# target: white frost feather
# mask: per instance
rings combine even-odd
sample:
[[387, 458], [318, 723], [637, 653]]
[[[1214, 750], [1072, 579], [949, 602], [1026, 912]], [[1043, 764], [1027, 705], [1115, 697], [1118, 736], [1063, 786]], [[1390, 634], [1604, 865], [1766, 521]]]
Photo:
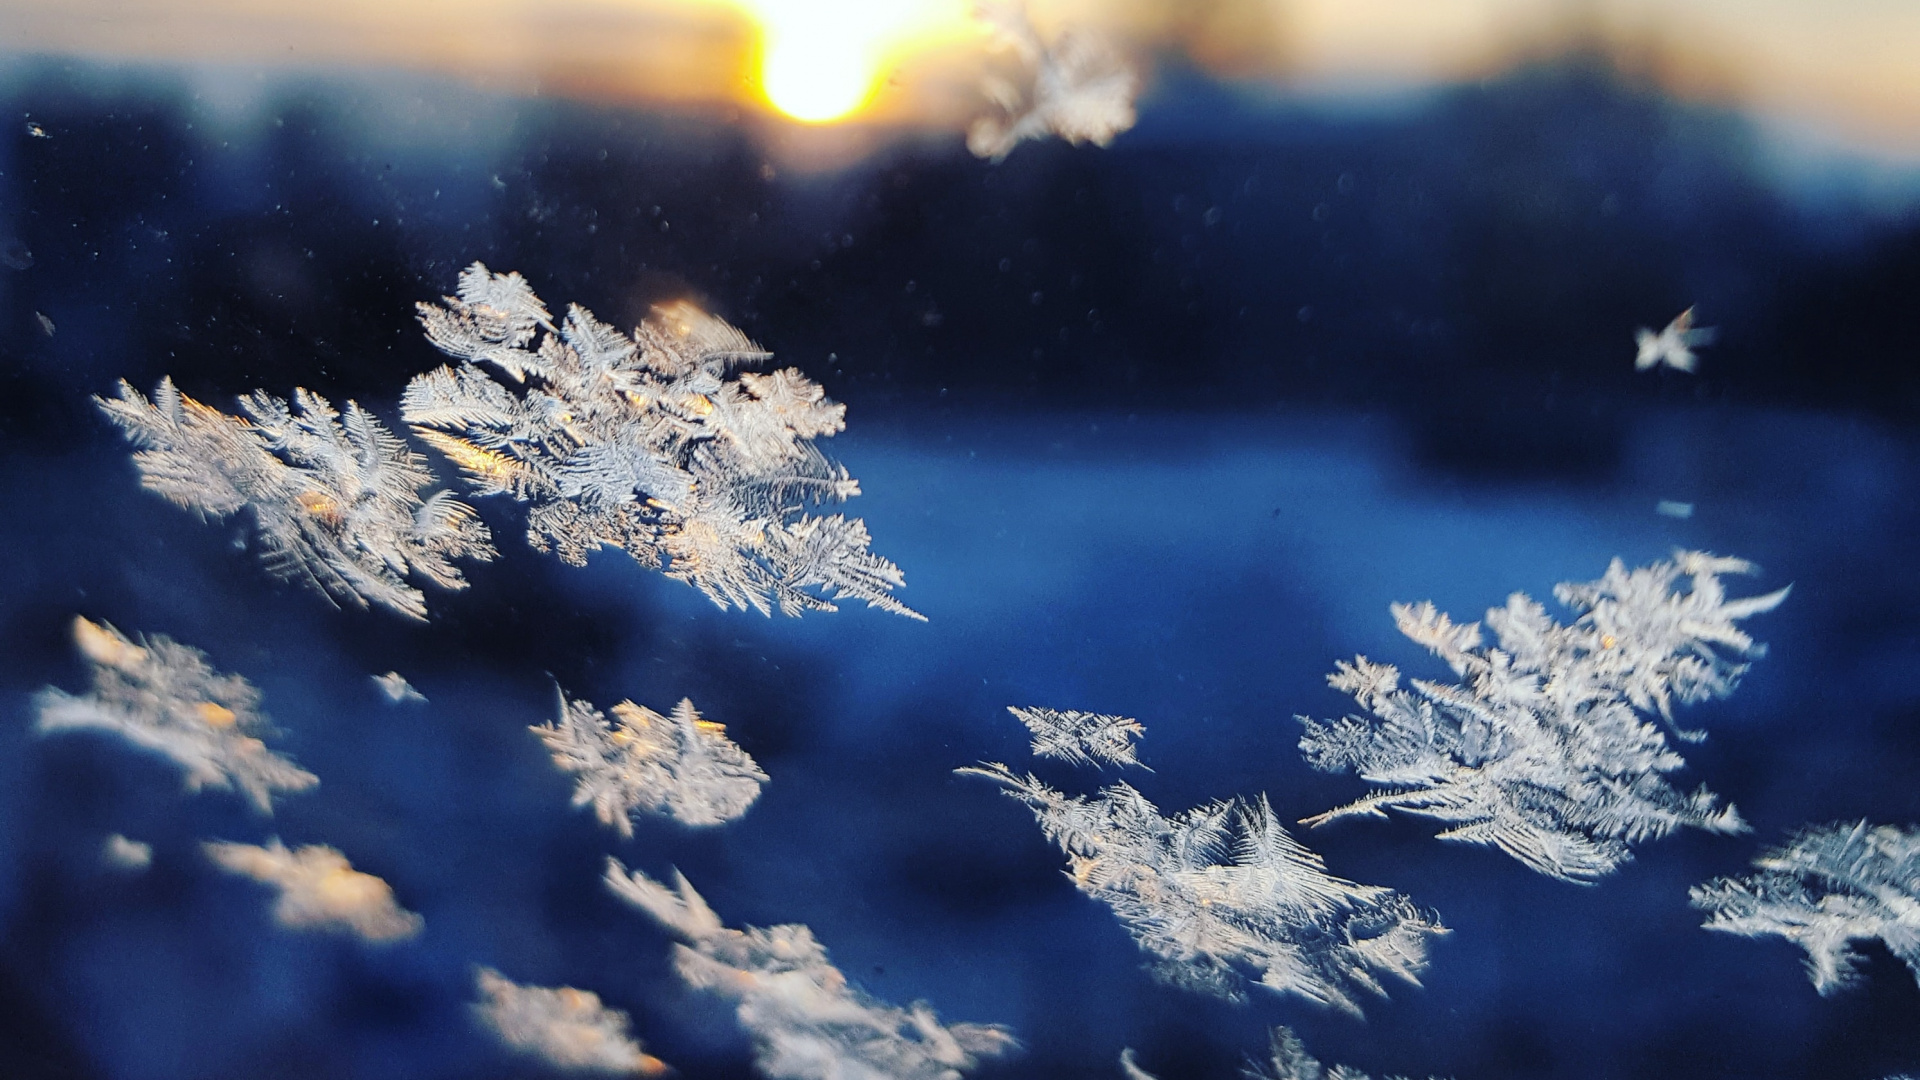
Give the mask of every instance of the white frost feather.
[[[842, 598], [919, 619], [890, 594], [905, 582], [897, 566], [869, 550], [870, 537], [859, 519], [804, 514], [809, 505], [842, 501], [860, 493], [856, 482], [814, 447], [813, 440], [843, 430], [845, 410], [797, 370], [737, 374], [734, 369], [771, 358], [737, 329], [685, 302], [661, 307], [629, 337], [575, 304], [557, 327], [519, 274], [499, 275], [477, 262], [461, 274], [458, 295], [418, 309], [432, 344], [463, 362], [413, 378], [402, 398], [402, 413], [422, 439], [456, 463], [477, 495], [503, 494], [529, 504], [528, 542], [580, 566], [592, 551], [610, 546], [699, 589], [718, 606], [788, 613], [833, 609]], [[507, 385], [481, 370], [480, 363], [499, 370]]]
[[994, 1025], [942, 1024], [924, 1001], [904, 1009], [874, 1000], [849, 982], [803, 924], [728, 930], [684, 877], [677, 874], [671, 888], [610, 858], [604, 879], [614, 894], [648, 914], [683, 942], [674, 947], [675, 968], [687, 984], [735, 999], [737, 1020], [754, 1040], [758, 1070], [771, 1080], [956, 1080], [976, 1067], [980, 1058], [1004, 1054], [1018, 1044], [1005, 1029]]
[[271, 730], [259, 708], [259, 693], [244, 677], [214, 672], [203, 653], [158, 634], [135, 642], [108, 625], [77, 617], [72, 625], [76, 644], [93, 664], [93, 687], [86, 696], [74, 696], [49, 686], [35, 696], [37, 735], [93, 730], [113, 734], [140, 748], [169, 759], [183, 770], [186, 789], [192, 793], [206, 787], [241, 790], [262, 814], [271, 814], [274, 793], [303, 791], [316, 785], [319, 778], [269, 750], [258, 736]]
[[1664, 778], [1685, 764], [1647, 714], [1660, 719], [1682, 740], [1697, 741], [1705, 734], [1672, 727], [1671, 706], [1728, 695], [1748, 666], [1733, 658], [1757, 656], [1763, 651], [1735, 622], [1778, 606], [1789, 590], [1736, 600], [1727, 599], [1720, 574], [1753, 572], [1745, 561], [1681, 550], [1674, 559], [1629, 571], [1616, 559], [1599, 581], [1557, 585], [1555, 595], [1579, 616], [1563, 626], [1521, 592], [1486, 615], [1498, 647], [1484, 646], [1479, 623], [1456, 624], [1429, 603], [1392, 606], [1400, 631], [1447, 662], [1461, 682], [1416, 681], [1403, 690], [1398, 668], [1360, 658], [1338, 664], [1329, 685], [1352, 694], [1366, 713], [1326, 722], [1300, 717], [1306, 729], [1299, 746], [1312, 766], [1328, 771], [1352, 771], [1384, 790], [1306, 821], [1316, 826], [1346, 816], [1383, 816], [1392, 808], [1448, 824], [1440, 838], [1494, 846], [1542, 874], [1589, 884], [1631, 857], [1630, 845], [1685, 826], [1726, 833], [1746, 830], [1737, 813], [1704, 787], [1684, 795]]

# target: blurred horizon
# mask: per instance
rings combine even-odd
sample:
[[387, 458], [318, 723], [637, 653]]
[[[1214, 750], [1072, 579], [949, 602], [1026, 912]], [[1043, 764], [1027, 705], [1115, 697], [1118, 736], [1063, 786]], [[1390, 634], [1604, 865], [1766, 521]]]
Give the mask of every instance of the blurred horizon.
[[[991, 41], [961, 0], [573, 0], [534, 5], [514, 0], [358, 0], [300, 8], [254, 0], [5, 0], [0, 3], [0, 39], [12, 57], [52, 56], [95, 62], [172, 65], [203, 78], [236, 109], [283, 77], [432, 74], [493, 92], [650, 109], [723, 109], [777, 115], [763, 78], [764, 64], [788, 37], [805, 44], [822, 79], [846, 65], [868, 65], [869, 89], [847, 121], [870, 130], [862, 146], [916, 131], [958, 130], [986, 106], [981, 82], [997, 63]], [[1371, 110], [1572, 56], [1595, 55], [1679, 100], [1740, 111], [1793, 153], [1860, 157], [1897, 170], [1920, 166], [1920, 68], [1910, 61], [1920, 38], [1920, 7], [1868, 0], [1813, 5], [1722, 0], [1447, 0], [1419, 5], [1373, 0], [1057, 0], [1028, 4], [1035, 23], [1049, 36], [1068, 28], [1106, 34], [1147, 73], [1149, 100], [1158, 74], [1192, 69], [1257, 99]]]

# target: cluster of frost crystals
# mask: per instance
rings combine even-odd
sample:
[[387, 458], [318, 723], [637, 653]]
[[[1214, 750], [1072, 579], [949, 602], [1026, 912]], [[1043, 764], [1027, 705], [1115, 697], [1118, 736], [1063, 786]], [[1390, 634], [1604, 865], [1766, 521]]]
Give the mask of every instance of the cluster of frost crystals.
[[702, 719], [690, 700], [684, 698], [667, 717], [626, 700], [612, 708], [613, 722], [586, 700], [568, 699], [563, 691], [558, 694], [559, 714], [557, 721], [531, 728], [549, 748], [557, 767], [578, 777], [573, 805], [593, 805], [598, 820], [631, 838], [633, 817], [641, 812], [664, 813], [689, 826], [716, 825], [741, 816], [755, 802], [768, 778], [748, 754], [726, 737], [723, 725]]
[[1742, 878], [1721, 878], [1691, 889], [1692, 904], [1708, 912], [1707, 929], [1748, 936], [1778, 935], [1796, 944], [1807, 952], [1807, 970], [1818, 992], [1825, 996], [1855, 983], [1862, 958], [1853, 943], [1877, 938], [1920, 979], [1920, 827], [1871, 826], [1864, 821], [1809, 828], [1754, 861], [1759, 873]]
[[874, 1000], [848, 982], [804, 924], [735, 930], [726, 928], [684, 877], [676, 873], [672, 888], [609, 858], [605, 881], [616, 895], [649, 915], [683, 942], [674, 947], [675, 968], [687, 984], [737, 999], [736, 1017], [755, 1042], [758, 1071], [772, 1080], [958, 1080], [984, 1057], [1001, 1055], [1018, 1045], [1006, 1030], [998, 1025], [942, 1024], [928, 1003], [918, 1002], [905, 1009]]
[[1026, 70], [1030, 81], [1024, 88], [998, 78], [988, 79], [986, 91], [1003, 115], [977, 119], [968, 133], [968, 147], [977, 157], [1003, 160], [1021, 141], [1055, 135], [1073, 144], [1088, 143], [1103, 147], [1135, 124], [1134, 98], [1139, 88], [1139, 77], [1107, 39], [1086, 30], [1069, 30], [1050, 46], [1040, 37], [1019, 0], [978, 0], [974, 13], [1015, 56]]
[[1032, 737], [1031, 750], [1036, 756], [1053, 758], [1077, 765], [1096, 765], [1101, 762], [1140, 766], [1133, 741], [1144, 732], [1144, 727], [1135, 719], [1114, 715], [1045, 708], [1025, 708], [1008, 706], [1008, 711], [1030, 730]]
[[[1246, 1080], [1371, 1080], [1369, 1074], [1341, 1065], [1327, 1067], [1310, 1055], [1292, 1030], [1284, 1026], [1271, 1028], [1268, 1058], [1265, 1062], [1248, 1061], [1240, 1074]], [[1128, 1080], [1158, 1080], [1155, 1076], [1142, 1069], [1134, 1059], [1131, 1049], [1123, 1050], [1120, 1061], [1122, 1074]], [[1390, 1076], [1387, 1080], [1402, 1080]]]
[[107, 731], [140, 748], [168, 758], [185, 770], [185, 786], [190, 793], [208, 787], [242, 791], [262, 814], [271, 814], [274, 793], [303, 791], [316, 785], [319, 778], [269, 750], [257, 735], [270, 731], [267, 719], [259, 710], [259, 691], [243, 677], [215, 672], [202, 652], [158, 634], [135, 642], [108, 625], [76, 617], [72, 628], [77, 646], [93, 665], [93, 687], [86, 696], [74, 696], [49, 686], [36, 694], [36, 732], [42, 735], [85, 730]]
[[1157, 971], [1168, 983], [1234, 1000], [1243, 998], [1241, 967], [1269, 989], [1360, 1014], [1359, 993], [1385, 994], [1380, 976], [1393, 975], [1415, 985], [1427, 962], [1428, 938], [1446, 932], [1435, 915], [1388, 888], [1362, 885], [1330, 875], [1320, 857], [1296, 841], [1277, 821], [1267, 801], [1216, 801], [1169, 818], [1130, 784], [1115, 784], [1092, 798], [1063, 794], [1030, 775], [1018, 776], [1004, 765], [993, 763], [957, 771], [994, 780], [1032, 810], [1046, 835], [1068, 853], [1068, 874], [1081, 891], [1111, 907], [1143, 950], [1158, 958]]
[[664, 1062], [645, 1053], [630, 1033], [630, 1015], [603, 1005], [597, 994], [571, 987], [550, 988], [517, 984], [495, 970], [482, 967], [476, 971], [476, 984], [482, 1000], [473, 1005], [474, 1015], [509, 1047], [536, 1057], [557, 1068], [657, 1077], [669, 1070]]
[[[784, 611], [835, 610], [834, 600], [855, 599], [887, 611], [919, 618], [890, 594], [904, 579], [896, 565], [868, 551], [870, 537], [859, 518], [806, 515], [804, 507], [857, 496], [859, 484], [821, 454], [812, 440], [844, 429], [844, 409], [796, 369], [731, 374], [739, 365], [763, 362], [770, 356], [728, 324], [684, 302], [661, 308], [629, 337], [575, 304], [559, 326], [520, 274], [496, 275], [477, 262], [460, 275], [459, 296], [420, 306], [420, 318], [433, 345], [462, 362], [412, 379], [402, 399], [402, 413], [418, 434], [461, 467], [477, 495], [504, 494], [529, 504], [529, 543], [580, 566], [592, 550], [608, 545], [693, 586], [721, 606]], [[497, 381], [478, 365], [493, 367], [507, 382]]]
[[117, 398], [94, 401], [139, 449], [134, 456], [145, 487], [180, 505], [219, 518], [247, 509], [254, 518], [264, 563], [281, 578], [302, 581], [333, 601], [381, 605], [419, 620], [427, 617], [423, 593], [406, 582], [409, 573], [442, 588], [459, 589], [467, 585], [454, 559], [490, 560], [496, 555], [486, 526], [448, 491], [420, 496], [434, 480], [423, 459], [353, 401], [342, 415], [323, 397], [297, 388], [292, 404], [258, 390], [239, 401], [245, 417], [228, 415], [192, 399], [164, 378], [150, 401], [123, 380]]
[[[1685, 764], [1648, 713], [1671, 725], [1671, 706], [1729, 694], [1747, 665], [1731, 659], [1761, 652], [1734, 621], [1778, 606], [1789, 590], [1728, 601], [1719, 575], [1753, 571], [1747, 562], [1682, 550], [1670, 561], [1628, 571], [1617, 559], [1597, 582], [1556, 586], [1556, 596], [1579, 616], [1564, 626], [1519, 592], [1485, 618], [1500, 644], [1484, 646], [1479, 623], [1456, 624], [1428, 603], [1392, 606], [1400, 631], [1448, 662], [1461, 682], [1414, 681], [1404, 690], [1397, 668], [1362, 658], [1338, 666], [1328, 683], [1354, 696], [1369, 715], [1324, 722], [1300, 717], [1307, 728], [1299, 747], [1316, 769], [1352, 772], [1386, 789], [1306, 821], [1314, 826], [1345, 816], [1383, 816], [1391, 808], [1446, 822], [1442, 839], [1495, 846], [1540, 873], [1572, 882], [1592, 883], [1631, 857], [1630, 845], [1687, 826], [1728, 834], [1746, 830], [1737, 813], [1704, 787], [1683, 795], [1664, 776]], [[1694, 741], [1703, 735], [1674, 729], [1679, 737]]]
[[274, 908], [275, 920], [288, 929], [318, 929], [348, 932], [374, 943], [392, 942], [418, 934], [424, 922], [419, 915], [400, 908], [388, 883], [379, 877], [354, 870], [344, 854], [326, 845], [310, 845], [290, 850], [275, 838], [264, 846], [212, 841], [202, 845], [208, 857], [223, 869], [277, 888], [280, 893]]

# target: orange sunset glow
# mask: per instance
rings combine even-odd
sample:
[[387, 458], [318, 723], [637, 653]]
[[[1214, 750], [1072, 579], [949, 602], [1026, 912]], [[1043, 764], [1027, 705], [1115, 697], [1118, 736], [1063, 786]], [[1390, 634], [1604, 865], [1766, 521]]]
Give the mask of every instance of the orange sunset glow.
[[[0, 0], [0, 36], [16, 54], [49, 53], [95, 59], [294, 68], [416, 69], [449, 74], [490, 88], [662, 105], [720, 104], [767, 110], [810, 125], [852, 120], [953, 127], [979, 108], [981, 72], [994, 61], [989, 39], [970, 19], [968, 0], [560, 0], [535, 6], [510, 0], [353, 0], [298, 6], [264, 0]], [[1033, 0], [1030, 13], [1041, 27], [1084, 26], [1107, 32], [1137, 57], [1176, 56], [1241, 83], [1338, 100], [1474, 79], [1575, 44], [1607, 47], [1644, 61], [1648, 73], [1682, 96], [1719, 101], [1847, 145], [1903, 156], [1920, 155], [1920, 5], [1858, 0], [1813, 5], [1782, 0], [1594, 0], [1579, 4], [1523, 0]]]

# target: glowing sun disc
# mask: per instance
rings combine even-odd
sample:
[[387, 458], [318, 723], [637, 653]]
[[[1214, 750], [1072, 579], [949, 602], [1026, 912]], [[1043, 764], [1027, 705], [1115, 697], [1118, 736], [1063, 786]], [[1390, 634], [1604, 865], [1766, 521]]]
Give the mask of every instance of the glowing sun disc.
[[866, 104], [878, 77], [877, 65], [871, 47], [829, 27], [804, 27], [769, 34], [762, 69], [763, 88], [770, 102], [780, 111], [803, 122], [820, 123], [840, 119]]

